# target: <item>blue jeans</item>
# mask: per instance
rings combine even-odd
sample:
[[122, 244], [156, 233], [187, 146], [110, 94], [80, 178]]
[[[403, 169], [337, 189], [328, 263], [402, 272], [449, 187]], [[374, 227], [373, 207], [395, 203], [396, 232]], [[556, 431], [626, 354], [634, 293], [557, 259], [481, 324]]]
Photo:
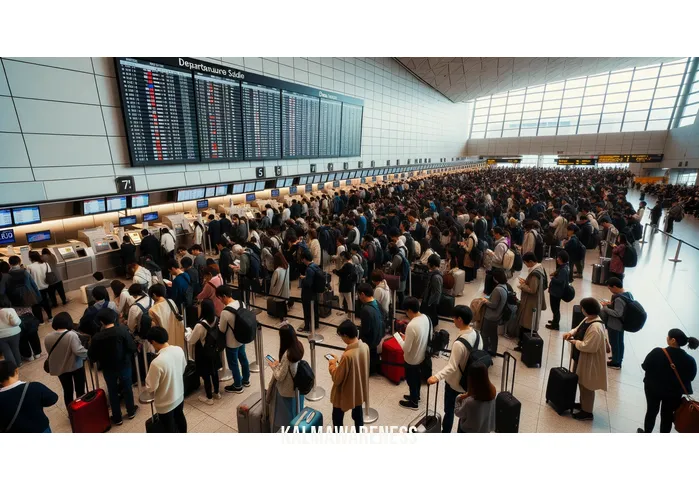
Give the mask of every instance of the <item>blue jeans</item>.
[[444, 406], [444, 410], [442, 433], [451, 433], [452, 428], [454, 420], [455, 404], [457, 397], [460, 393], [453, 389], [445, 382]]
[[[237, 348], [231, 348], [227, 347], [225, 351], [228, 364], [234, 379], [233, 385], [236, 387], [241, 387], [243, 382], [249, 382], [250, 376], [249, 364], [245, 350], [245, 345], [242, 345]], [[240, 369], [242, 366], [242, 380], [241, 377], [241, 373]]]
[[623, 360], [624, 350], [624, 331], [618, 331], [610, 329], [607, 330], [612, 352], [612, 363], [621, 364]]
[[119, 371], [115, 370], [103, 370], [103, 374], [108, 390], [109, 400], [112, 412], [112, 418], [115, 423], [122, 421], [122, 417], [119, 394], [120, 396], [118, 381], [120, 381], [126, 407], [128, 414], [133, 414], [136, 410], [134, 402], [132, 387], [132, 373], [130, 365], [127, 365]]

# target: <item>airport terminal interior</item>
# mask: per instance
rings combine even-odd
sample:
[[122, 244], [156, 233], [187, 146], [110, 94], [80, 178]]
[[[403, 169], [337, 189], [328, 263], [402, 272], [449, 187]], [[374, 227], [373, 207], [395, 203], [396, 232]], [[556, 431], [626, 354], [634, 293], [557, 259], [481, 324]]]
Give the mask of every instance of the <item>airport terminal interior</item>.
[[[16, 255], [28, 267], [32, 251], [50, 250], [68, 302], [59, 300], [49, 316], [67, 311], [78, 326], [98, 285], [108, 287], [117, 278], [128, 288], [134, 280], [122, 252], [125, 239], [136, 245], [136, 261], [169, 289], [173, 279], [162, 261], [150, 267], [139, 248], [146, 230], [160, 241], [169, 234], [176, 248], [199, 245], [209, 259], [220, 260], [209, 217], [242, 217], [264, 235], [277, 217], [298, 207], [302, 232], [338, 221], [342, 242], [358, 232], [346, 223], [365, 214], [376, 226], [413, 215], [425, 233], [433, 219], [438, 234], [429, 234], [455, 262], [450, 265], [440, 256], [444, 277], [455, 267], [463, 276], [465, 256], [456, 252], [468, 235], [463, 226], [484, 216], [487, 236], [506, 228], [519, 257], [527, 251], [508, 231], [535, 228], [542, 237], [559, 215], [569, 216], [573, 235], [593, 223], [583, 211], [590, 211], [602, 235], [622, 221], [625, 227], [607, 242], [587, 247], [581, 278], [571, 276], [575, 298], [560, 303], [559, 330], [545, 328], [552, 319], [548, 290], [543, 296], [547, 307], [529, 320], [543, 345], [539, 362], [525, 363], [518, 336], [507, 333], [504, 319], [499, 319], [497, 353], [487, 374], [499, 394], [505, 362], [511, 359], [508, 390], [521, 405], [515, 432], [526, 433], [635, 433], [646, 424], [647, 402], [642, 364], [653, 348], [668, 346], [668, 331], [679, 328], [688, 338], [699, 338], [699, 187], [699, 57], [473, 58], [406, 57], [380, 58], [1, 57], [0, 62], [0, 262]], [[616, 276], [648, 314], [642, 329], [624, 334], [623, 364], [602, 367], [607, 388], [595, 391], [593, 419], [557, 413], [547, 392], [553, 368], [568, 364], [575, 309], [585, 297], [607, 301], [613, 296], [605, 282]], [[251, 297], [260, 325], [256, 342], [247, 345], [247, 357], [256, 368], [241, 393], [224, 391], [233, 381], [226, 359], [218, 373], [221, 398], [207, 401], [203, 383], [184, 397], [184, 413], [189, 433], [233, 433], [252, 430], [240, 407], [263, 397], [273, 375], [265, 356], [278, 357], [281, 319], [268, 315], [267, 278]], [[325, 426], [333, 422], [332, 379], [325, 355], [342, 356], [345, 345], [336, 328], [348, 319], [360, 324], [360, 316], [342, 310], [342, 297], [313, 333], [298, 332], [306, 360], [315, 370], [315, 387], [303, 404], [321, 414]], [[40, 314], [38, 350], [20, 335], [20, 381], [41, 383], [58, 395], [58, 401], [44, 410], [53, 433], [86, 432], [77, 408], [66, 407], [60, 378], [45, 371], [44, 338], [54, 331], [43, 309], [14, 304], [25, 319]], [[423, 383], [417, 411], [400, 404], [409, 389], [405, 380], [393, 381], [379, 370], [367, 378], [366, 426], [412, 426], [425, 412], [429, 385]], [[474, 300], [492, 294], [490, 267], [479, 267], [474, 279], [453, 287], [453, 305], [474, 306]], [[111, 424], [110, 433], [145, 433], [152, 413], [145, 387], [132, 386], [138, 409], [134, 418]], [[432, 358], [433, 374], [445, 368], [459, 331], [448, 308], [435, 329], [447, 331], [450, 343]], [[296, 299], [285, 320], [297, 330], [308, 321], [302, 307], [300, 283], [294, 279], [287, 294]], [[333, 244], [320, 255], [333, 298], [340, 290]], [[542, 265], [548, 279], [556, 270], [556, 251], [569, 250], [559, 237], [544, 245]], [[623, 234], [638, 257], [635, 266], [625, 265], [616, 252]], [[532, 273], [526, 264], [518, 271], [506, 267], [507, 283], [520, 298], [519, 280]], [[429, 388], [438, 413], [445, 414], [444, 380]], [[239, 260], [253, 230], [248, 225], [247, 237], [230, 241]], [[403, 294], [419, 297], [415, 266]], [[388, 315], [401, 323], [407, 315], [395, 299]], [[231, 280], [237, 296], [250, 294], [236, 273]], [[359, 199], [338, 209], [334, 197], [340, 193]], [[392, 339], [397, 323], [389, 323], [380, 347]], [[680, 348], [697, 361], [698, 350]], [[316, 210], [324, 196], [330, 209]], [[98, 387], [108, 388], [100, 370]], [[15, 298], [7, 291], [0, 291], [13, 305]], [[535, 172], [544, 182], [526, 180]], [[570, 178], [584, 183], [569, 189]], [[12, 418], [15, 407], [0, 410]], [[606, 208], [609, 219], [596, 220]], [[349, 410], [343, 424], [353, 425]], [[0, 315], [0, 328], [11, 328]], [[319, 342], [312, 351], [308, 336]]]

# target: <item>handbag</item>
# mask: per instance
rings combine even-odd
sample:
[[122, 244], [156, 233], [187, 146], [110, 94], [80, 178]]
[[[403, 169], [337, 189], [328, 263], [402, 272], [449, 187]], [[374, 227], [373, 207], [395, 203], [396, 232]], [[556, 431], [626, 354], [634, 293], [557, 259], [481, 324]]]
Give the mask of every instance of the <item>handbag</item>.
[[66, 330], [59, 338], [56, 342], [52, 347], [48, 354], [47, 358], [44, 362], [43, 368], [46, 373], [50, 373], [49, 364], [49, 360], [52, 353], [62, 339], [69, 331]]
[[11, 421], [10, 422], [3, 432], [7, 433], [11, 429], [15, 422], [19, 414], [25, 398], [28, 387], [31, 382], [26, 382], [24, 386], [19, 403]]
[[678, 433], [699, 433], [699, 402], [692, 399], [683, 383], [674, 363], [666, 349], [664, 347], [662, 350], [667, 358], [673, 371], [679, 382], [684, 393], [681, 403], [675, 412], [674, 420], [675, 428]]
[[46, 269], [45, 280], [48, 285], [53, 285], [59, 282], [59, 280], [55, 272], [51, 270], [50, 269], [48, 263], [45, 263], [46, 267]]

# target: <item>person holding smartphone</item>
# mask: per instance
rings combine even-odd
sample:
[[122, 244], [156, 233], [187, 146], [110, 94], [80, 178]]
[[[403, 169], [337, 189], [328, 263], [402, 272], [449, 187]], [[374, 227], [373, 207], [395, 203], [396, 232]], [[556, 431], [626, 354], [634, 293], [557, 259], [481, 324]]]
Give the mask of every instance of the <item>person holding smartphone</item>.
[[369, 367], [369, 348], [365, 343], [358, 339], [358, 330], [356, 325], [348, 320], [344, 320], [337, 329], [337, 333], [347, 346], [340, 360], [334, 357], [329, 360], [329, 370], [333, 383], [330, 398], [333, 408], [332, 417], [333, 427], [337, 433], [337, 427], [343, 427], [344, 413], [350, 410], [355, 424], [356, 431], [360, 432], [359, 428], [364, 425], [362, 404], [367, 399]]
[[269, 407], [270, 422], [271, 428], [278, 428], [289, 425], [298, 413], [297, 410], [303, 409], [304, 403], [303, 395], [298, 394], [300, 399], [297, 409], [296, 398], [296, 393], [294, 381], [299, 361], [303, 359], [304, 353], [304, 348], [292, 326], [286, 324], [279, 329], [279, 338], [280, 344], [278, 361], [270, 355], [266, 355], [266, 361], [272, 370], [273, 376], [270, 381], [267, 392], [267, 403]]

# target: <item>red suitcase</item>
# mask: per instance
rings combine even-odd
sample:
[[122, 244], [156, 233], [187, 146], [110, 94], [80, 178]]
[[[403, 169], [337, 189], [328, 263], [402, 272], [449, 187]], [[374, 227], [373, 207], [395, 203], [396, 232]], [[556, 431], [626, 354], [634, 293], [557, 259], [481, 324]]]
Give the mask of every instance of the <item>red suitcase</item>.
[[68, 409], [68, 413], [73, 433], [100, 433], [108, 431], [111, 427], [107, 396], [104, 390], [99, 388], [99, 384], [96, 380], [98, 375], [93, 373], [92, 365], [87, 362], [85, 368], [88, 372], [93, 386], [93, 390], [89, 391], [84, 395], [70, 403]]
[[395, 332], [403, 333], [403, 335], [406, 331], [407, 326], [409, 322], [409, 320], [402, 320], [396, 319], [394, 322], [394, 328]]
[[391, 337], [384, 342], [382, 346], [381, 361], [381, 373], [394, 383], [399, 384], [405, 377], [403, 349], [395, 338]]

